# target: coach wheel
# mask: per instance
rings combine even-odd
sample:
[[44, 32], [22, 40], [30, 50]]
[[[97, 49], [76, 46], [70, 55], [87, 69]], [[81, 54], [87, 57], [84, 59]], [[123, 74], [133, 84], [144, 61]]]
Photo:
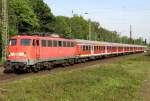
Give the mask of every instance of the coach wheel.
[[63, 67], [67, 67], [71, 65], [69, 61], [67, 61], [61, 65], [63, 65]]
[[70, 65], [74, 65], [75, 63], [74, 59], [73, 61], [72, 59], [69, 63]]

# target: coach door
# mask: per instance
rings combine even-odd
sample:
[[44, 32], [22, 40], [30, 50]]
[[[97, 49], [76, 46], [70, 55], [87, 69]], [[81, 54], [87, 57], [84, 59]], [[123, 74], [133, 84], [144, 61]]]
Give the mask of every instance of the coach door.
[[35, 48], [35, 54], [36, 58], [40, 58], [40, 43], [39, 39], [34, 39], [33, 41]]

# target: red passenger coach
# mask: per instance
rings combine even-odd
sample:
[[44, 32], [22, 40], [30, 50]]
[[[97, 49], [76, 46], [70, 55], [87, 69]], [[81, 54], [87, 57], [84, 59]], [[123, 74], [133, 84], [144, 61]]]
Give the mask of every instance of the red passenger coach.
[[123, 44], [115, 43], [103, 42], [74, 39], [55, 38], [49, 37], [35, 36], [21, 35], [17, 35], [19, 36], [15, 36], [10, 39], [10, 43], [8, 49], [8, 54], [7, 61], [4, 67], [5, 67], [5, 71], [3, 72], [21, 72], [19, 71], [32, 72], [30, 71], [36, 72], [42, 69], [51, 69], [53, 65], [57, 64], [61, 64], [65, 65], [72, 64], [79, 62], [81, 62], [92, 59], [96, 59], [102, 57], [112, 55], [126, 54], [133, 53], [143, 52], [146, 50], [146, 46], [134, 45]]

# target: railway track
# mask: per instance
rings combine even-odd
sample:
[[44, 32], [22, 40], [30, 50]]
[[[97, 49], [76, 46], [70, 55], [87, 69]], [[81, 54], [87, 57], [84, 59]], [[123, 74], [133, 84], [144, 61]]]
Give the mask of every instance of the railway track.
[[[134, 57], [141, 55], [145, 55], [142, 53], [140, 54], [135, 54], [123, 56], [115, 57], [107, 57], [107, 58], [94, 61], [86, 62], [87, 63], [76, 64], [72, 66], [64, 67], [63, 68], [60, 66], [57, 67], [49, 71], [41, 71], [37, 73], [33, 73], [21, 74], [12, 74], [14, 73], [8, 74], [4, 74], [0, 75], [0, 83], [5, 83], [13, 81], [19, 80], [30, 77], [33, 76], [31, 77], [38, 76], [47, 75], [54, 72], [63, 71], [67, 71], [78, 68], [85, 68], [89, 66], [92, 66], [104, 63], [107, 63], [111, 61], [116, 61], [125, 60], [129, 58]], [[0, 66], [4, 66], [2, 65], [0, 65]]]

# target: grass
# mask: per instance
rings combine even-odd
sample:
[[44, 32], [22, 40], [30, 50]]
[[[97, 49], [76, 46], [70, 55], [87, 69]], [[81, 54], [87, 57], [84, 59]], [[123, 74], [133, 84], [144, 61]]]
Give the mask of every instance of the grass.
[[[3, 69], [4, 71], [3, 67], [0, 67], [0, 75], [3, 74]], [[0, 57], [0, 64], [2, 64], [2, 57]]]
[[143, 56], [139, 56], [137, 57], [132, 57], [124, 61], [122, 60], [115, 62], [111, 62], [106, 64], [102, 64], [91, 67], [66, 71], [62, 71], [54, 73], [52, 73], [47, 76], [37, 77], [33, 77], [18, 81], [0, 85], [0, 87], [9, 91], [6, 91], [0, 92], [0, 101], [141, 101], [144, 99], [143, 98], [140, 94], [141, 88], [144, 81], [147, 77], [147, 73], [149, 68], [150, 68], [150, 57]]
[[3, 68], [0, 67], [0, 75], [4, 74], [3, 73]]

